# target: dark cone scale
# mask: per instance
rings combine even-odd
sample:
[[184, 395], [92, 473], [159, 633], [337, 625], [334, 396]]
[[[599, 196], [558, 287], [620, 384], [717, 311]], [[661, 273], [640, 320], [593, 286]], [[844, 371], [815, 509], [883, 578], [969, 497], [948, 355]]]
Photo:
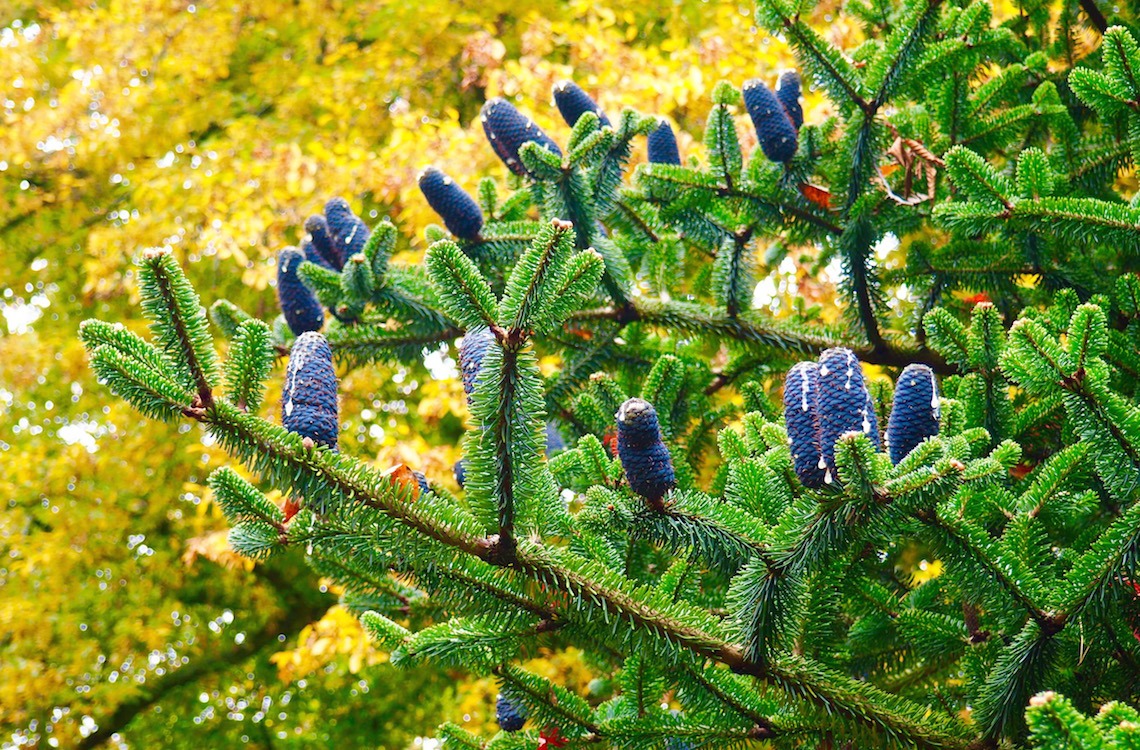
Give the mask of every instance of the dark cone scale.
[[531, 120], [522, 114], [509, 102], [501, 98], [493, 98], [484, 104], [481, 111], [481, 119], [485, 133], [495, 152], [514, 173], [521, 176], [528, 173], [519, 156], [519, 149], [527, 142], [534, 142], [561, 157], [561, 151], [555, 142], [551, 139]]
[[292, 332], [298, 336], [306, 332], [320, 330], [324, 322], [324, 311], [314, 294], [304, 283], [298, 274], [298, 268], [306, 259], [302, 252], [292, 247], [287, 247], [278, 254], [277, 263], [277, 294], [281, 311]]
[[336, 449], [339, 430], [337, 396], [338, 381], [333, 366], [331, 350], [323, 335], [308, 331], [297, 338], [291, 350], [282, 394], [282, 425], [289, 431], [312, 439], [315, 443]]
[[794, 157], [797, 149], [797, 133], [783, 106], [773, 92], [759, 79], [753, 79], [746, 82], [743, 87], [743, 97], [746, 108], [755, 128], [762, 151], [768, 159], [777, 162], [788, 162]]
[[805, 487], [816, 489], [824, 485], [826, 465], [820, 441], [820, 428], [818, 407], [819, 367], [815, 362], [801, 362], [794, 366], [786, 375], [783, 398], [786, 428], [790, 443], [790, 449], [796, 474]]
[[370, 235], [370, 231], [365, 223], [353, 213], [347, 202], [342, 198], [334, 198], [327, 202], [325, 208], [325, 218], [338, 256], [341, 260], [341, 266], [354, 255], [363, 251]]
[[819, 361], [819, 378], [818, 401], [820, 428], [820, 441], [826, 466], [824, 482], [829, 483], [835, 478], [835, 445], [840, 436], [848, 432], [862, 432], [872, 439], [877, 432], [876, 419], [859, 360], [849, 348], [833, 348], [822, 352]]
[[418, 183], [421, 191], [434, 211], [442, 218], [448, 230], [457, 237], [468, 240], [477, 240], [484, 221], [482, 213], [476, 201], [448, 176], [434, 166], [430, 166], [423, 170], [419, 177]]
[[656, 164], [664, 164], [681, 165], [681, 160], [675, 135], [667, 120], [660, 119], [657, 127], [647, 137], [648, 155], [648, 162]]
[[496, 701], [496, 719], [501, 729], [506, 732], [516, 732], [522, 729], [528, 716], [525, 706], [513, 703], [500, 693]]
[[469, 404], [487, 351], [494, 341], [495, 337], [491, 330], [487, 328], [482, 328], [469, 331], [464, 336], [459, 347], [459, 360], [464, 390], [467, 395]]
[[940, 399], [934, 372], [928, 366], [920, 364], [910, 364], [899, 375], [887, 428], [886, 439], [888, 450], [892, 463], [897, 464], [926, 438], [939, 435]]
[[611, 124], [608, 118], [596, 102], [572, 81], [566, 80], [555, 84], [553, 91], [555, 103], [563, 119], [569, 126], [574, 127], [581, 115], [587, 112], [592, 112], [596, 114], [602, 127], [610, 126]]
[[618, 454], [628, 482], [633, 491], [646, 499], [656, 502], [677, 485], [670, 453], [663, 441], [655, 408], [649, 402], [639, 398], [631, 398], [622, 404], [617, 414], [617, 438]]
[[775, 93], [776, 97], [784, 109], [793, 126], [797, 131], [802, 127], [804, 119], [800, 99], [802, 94], [801, 81], [799, 74], [795, 71], [786, 71], [780, 75]]

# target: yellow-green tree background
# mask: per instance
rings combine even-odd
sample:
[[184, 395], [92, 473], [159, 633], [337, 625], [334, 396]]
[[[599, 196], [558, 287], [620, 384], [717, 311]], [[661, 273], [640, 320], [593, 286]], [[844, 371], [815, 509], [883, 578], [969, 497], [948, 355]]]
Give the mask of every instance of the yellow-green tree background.
[[[67, 747], [110, 740], [137, 747], [250, 746], [405, 746], [447, 718], [477, 730], [490, 719], [492, 686], [428, 670], [397, 673], [298, 558], [252, 567], [228, 552], [223, 522], [203, 482], [227, 458], [198, 431], [146, 422], [93, 381], [75, 334], [80, 319], [95, 315], [140, 329], [130, 259], [145, 247], [172, 246], [208, 302], [223, 295], [266, 318], [275, 314], [272, 257], [281, 246], [298, 242], [301, 223], [331, 196], [344, 196], [371, 221], [386, 213], [401, 227], [403, 260], [415, 261], [431, 214], [414, 183], [419, 168], [433, 161], [471, 191], [481, 176], [506, 174], [486, 145], [475, 117], [485, 97], [510, 96], [560, 141], [568, 134], [549, 101], [553, 82], [572, 76], [613, 114], [625, 106], [669, 116], [686, 132], [699, 134], [715, 82], [774, 76], [791, 61], [786, 46], [755, 27], [749, 3], [677, 1], [335, 0], [117, 0], [52, 4], [14, 2], [0, 5], [0, 339], [0, 743]], [[375, 368], [345, 374], [342, 386], [343, 447], [384, 465], [405, 461], [448, 483], [464, 412], [460, 385], [453, 379], [433, 380], [426, 370]], [[583, 690], [591, 676], [572, 651], [540, 659], [537, 668]], [[815, 10], [820, 29], [845, 44], [859, 31], [826, 3]], [[807, 91], [808, 111], [827, 112], [821, 96]], [[682, 153], [699, 153], [700, 145], [681, 133]]]

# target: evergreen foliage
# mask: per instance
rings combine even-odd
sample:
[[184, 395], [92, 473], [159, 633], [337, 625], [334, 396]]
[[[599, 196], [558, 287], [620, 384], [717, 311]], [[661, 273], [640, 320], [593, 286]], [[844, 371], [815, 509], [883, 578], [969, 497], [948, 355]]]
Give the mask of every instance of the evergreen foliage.
[[[140, 291], [155, 343], [93, 320], [81, 330], [94, 368], [114, 391], [154, 418], [197, 420], [267, 485], [297, 497], [303, 509], [288, 522], [254, 485], [223, 468], [211, 480], [240, 551], [258, 560], [293, 545], [337, 566], [346, 601], [369, 601], [362, 621], [398, 666], [435, 662], [496, 676], [509, 703], [499, 705], [503, 730], [522, 730], [522, 717], [578, 746], [600, 741], [614, 747], [1128, 747], [1134, 740], [1140, 656], [1135, 581], [1140, 553], [1140, 355], [1139, 212], [1113, 179], [1140, 145], [1140, 52], [1129, 29], [1110, 28], [1099, 51], [1064, 71], [1039, 46], [1057, 30], [1047, 10], [996, 26], [985, 2], [862, 7], [869, 41], [848, 55], [828, 44], [786, 0], [761, 0], [760, 17], [794, 44], [805, 80], [828, 94], [835, 115], [796, 127], [788, 76], [777, 95], [761, 83], [717, 86], [704, 137], [706, 159], [681, 166], [665, 148], [626, 176], [634, 138], [662, 137], [660, 120], [627, 110], [611, 124], [584, 107], [563, 150], [504, 99], [488, 101], [480, 117], [492, 147], [515, 175], [509, 197], [484, 184], [480, 233], [430, 231], [423, 265], [390, 263], [396, 230], [384, 220], [370, 233], [342, 202], [329, 202], [324, 220], [306, 223], [317, 254], [328, 244], [342, 264], [303, 263], [299, 276], [336, 315], [322, 335], [265, 328], [222, 303], [212, 309], [230, 344], [224, 382], [199, 300], [169, 254], [149, 252], [140, 259]], [[336, 447], [336, 359], [350, 367], [410, 359], [463, 335], [459, 358], [470, 410], [459, 497], [320, 446]], [[807, 309], [781, 318], [752, 306], [755, 284], [794, 249], [841, 266], [848, 320], [825, 326]], [[585, 698], [517, 666], [537, 645], [582, 647], [613, 693]], [[283, 411], [284, 430], [256, 414], [268, 345], [291, 351], [284, 398], [317, 409], [319, 430]], [[421, 619], [375, 591], [400, 585], [433, 604]], [[457, 747], [516, 747], [501, 735], [486, 742], [447, 724], [439, 733]], [[736, 125], [746, 111], [761, 147], [744, 154]], [[574, 439], [547, 458], [549, 421]], [[905, 285], [907, 303], [891, 316], [887, 301]], [[538, 359], [554, 354], [562, 366], [544, 376]], [[880, 450], [879, 422], [888, 415], [887, 454]], [[1129, 148], [1108, 149], [1103, 133], [1115, 133]], [[898, 239], [901, 261], [879, 251]]]

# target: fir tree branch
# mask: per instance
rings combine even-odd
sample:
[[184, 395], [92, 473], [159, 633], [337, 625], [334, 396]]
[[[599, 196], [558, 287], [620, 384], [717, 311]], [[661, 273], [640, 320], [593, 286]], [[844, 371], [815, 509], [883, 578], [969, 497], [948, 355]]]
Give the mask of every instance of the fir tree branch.
[[824, 335], [803, 333], [775, 326], [764, 326], [757, 312], [734, 318], [715, 312], [697, 304], [673, 301], [668, 302], [644, 297], [634, 298], [630, 308], [601, 307], [582, 311], [571, 316], [571, 320], [585, 321], [610, 318], [623, 323], [640, 322], [695, 334], [759, 345], [782, 351], [812, 356], [828, 348], [843, 346], [850, 347], [863, 362], [884, 366], [903, 367], [914, 362], [926, 364], [940, 374], [955, 374], [956, 370], [935, 352], [925, 348], [911, 349], [901, 348], [885, 343], [878, 348], [859, 342]]
[[197, 388], [198, 402], [196, 406], [207, 409], [213, 406], [214, 400], [211, 386], [203, 365], [198, 358], [189, 324], [181, 315], [182, 310], [174, 288], [175, 283], [168, 274], [164, 261], [170, 257], [170, 251], [166, 249], [152, 249], [144, 253], [144, 261], [153, 275], [163, 302], [170, 315], [170, 321], [181, 347], [181, 351]]
[[1102, 11], [1098, 7], [1095, 0], [1079, 0], [1079, 4], [1086, 14], [1091, 24], [1103, 35], [1108, 30], [1108, 22]]

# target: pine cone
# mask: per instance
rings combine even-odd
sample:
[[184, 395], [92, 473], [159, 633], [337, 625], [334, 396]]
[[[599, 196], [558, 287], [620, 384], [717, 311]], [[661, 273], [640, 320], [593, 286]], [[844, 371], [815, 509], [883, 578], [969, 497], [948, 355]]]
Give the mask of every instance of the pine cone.
[[796, 130], [776, 95], [759, 79], [753, 79], [746, 82], [743, 87], [743, 97], [746, 108], [754, 125], [762, 151], [769, 160], [779, 162], [788, 162], [794, 157], [797, 149], [797, 137]]
[[288, 431], [310, 438], [316, 443], [336, 449], [339, 430], [337, 396], [337, 378], [333, 367], [331, 350], [324, 336], [315, 332], [307, 332], [300, 335], [294, 342], [289, 359], [282, 396], [282, 424]]
[[429, 166], [421, 172], [418, 182], [421, 191], [434, 211], [442, 218], [448, 230], [457, 237], [468, 240], [477, 240], [483, 225], [483, 215], [476, 201], [448, 176], [434, 166]]
[[819, 366], [813, 362], [801, 362], [794, 366], [786, 376], [783, 396], [786, 428], [790, 443], [790, 449], [796, 474], [805, 487], [816, 489], [824, 485], [826, 465], [821, 447], [818, 403], [819, 381]]
[[302, 252], [290, 246], [279, 252], [277, 259], [277, 293], [281, 312], [293, 333], [298, 336], [306, 332], [320, 330], [324, 322], [324, 310], [315, 296], [298, 275], [298, 268], [305, 258]]
[[897, 464], [926, 438], [939, 435], [940, 399], [934, 372], [927, 365], [911, 364], [906, 367], [899, 376], [895, 390], [891, 413], [888, 422], [886, 441], [892, 463]]
[[877, 433], [877, 424], [870, 396], [864, 380], [861, 366], [854, 352], [845, 348], [833, 348], [822, 353], [819, 360], [819, 376], [818, 403], [820, 427], [820, 442], [826, 467], [824, 481], [829, 484], [835, 476], [834, 447], [840, 436], [848, 432], [862, 432], [870, 438]]
[[304, 227], [310, 234], [310, 242], [317, 253], [326, 260], [326, 265], [337, 271], [342, 269], [346, 258], [339, 255], [324, 215], [317, 214], [309, 217], [306, 221]]
[[503, 695], [499, 694], [496, 701], [496, 719], [501, 729], [506, 732], [516, 732], [522, 729], [527, 718], [527, 709], [521, 704], [514, 704]]
[[663, 441], [655, 408], [649, 402], [639, 398], [632, 398], [623, 403], [616, 415], [618, 452], [628, 483], [634, 492], [650, 501], [658, 501], [670, 490], [677, 486], [670, 454]]
[[681, 160], [675, 134], [667, 121], [662, 118], [659, 122], [657, 128], [650, 133], [647, 138], [648, 154], [648, 162], [656, 164], [666, 164], [681, 165]]
[[423, 494], [429, 493], [431, 490], [429, 483], [425, 475], [421, 472], [413, 470], [412, 473], [418, 485], [420, 493]]
[[546, 447], [545, 448], [546, 456], [549, 457], [556, 453], [565, 449], [566, 445], [557, 425], [553, 422], [547, 422], [545, 428]]
[[779, 77], [775, 93], [776, 97], [784, 109], [789, 119], [797, 132], [802, 127], [804, 119], [800, 98], [802, 94], [801, 81], [799, 74], [795, 71], [786, 71]]
[[353, 213], [347, 202], [342, 198], [333, 198], [325, 204], [325, 216], [337, 254], [341, 260], [341, 266], [352, 256], [363, 251], [370, 235], [370, 231], [365, 223]]
[[494, 341], [494, 335], [489, 328], [482, 328], [468, 331], [463, 338], [459, 347], [459, 359], [464, 389], [470, 403], [471, 399], [484, 358], [487, 351]]
[[609, 119], [594, 100], [590, 97], [573, 81], [566, 80], [558, 83], [553, 87], [553, 94], [556, 105], [563, 119], [569, 126], [574, 127], [581, 115], [587, 112], [592, 112], [596, 114], [599, 120], [599, 124], [604, 127], [611, 126]]
[[326, 257], [321, 254], [310, 239], [304, 239], [301, 244], [300, 249], [306, 260], [324, 268], [335, 271], [337, 270]]
[[465, 461], [461, 458], [455, 462], [453, 469], [455, 478], [460, 488], [464, 488], [466, 475]]
[[528, 173], [519, 156], [519, 149], [527, 142], [534, 142], [561, 157], [561, 151], [555, 142], [551, 139], [531, 120], [520, 113], [511, 103], [501, 98], [493, 98], [484, 104], [481, 111], [481, 119], [485, 133], [495, 152], [514, 173], [522, 176]]

